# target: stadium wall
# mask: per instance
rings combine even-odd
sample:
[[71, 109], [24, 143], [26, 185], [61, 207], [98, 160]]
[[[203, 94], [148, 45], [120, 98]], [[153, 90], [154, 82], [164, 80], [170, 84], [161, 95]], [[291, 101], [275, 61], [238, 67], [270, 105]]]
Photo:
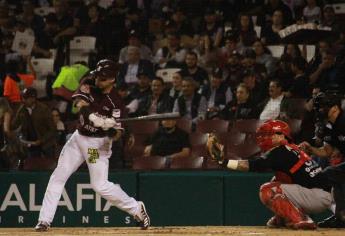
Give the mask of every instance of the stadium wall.
[[[273, 174], [242, 173], [218, 171], [159, 171], [149, 172], [122, 171], [118, 172], [110, 172], [109, 177], [110, 181], [117, 183], [131, 196], [144, 201], [151, 217], [152, 225], [157, 226], [173, 226], [220, 225], [264, 225], [271, 214], [260, 202], [258, 195], [258, 189], [261, 184], [270, 180]], [[53, 223], [53, 227], [88, 227], [135, 226], [136, 224], [133, 218], [113, 207], [90, 188], [88, 172], [79, 172], [72, 175], [66, 185]], [[42, 199], [51, 173], [45, 172], [0, 172], [0, 227], [32, 227], [36, 224]]]

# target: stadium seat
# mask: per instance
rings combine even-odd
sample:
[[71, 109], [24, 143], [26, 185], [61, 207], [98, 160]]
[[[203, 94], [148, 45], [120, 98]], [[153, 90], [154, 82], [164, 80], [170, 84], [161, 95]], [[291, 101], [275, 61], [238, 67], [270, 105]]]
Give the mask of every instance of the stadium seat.
[[228, 131], [229, 122], [225, 120], [202, 120], [196, 123], [196, 132], [205, 133], [209, 133], [213, 132], [220, 133], [224, 133]]
[[264, 121], [256, 119], [246, 119], [242, 120], [236, 120], [233, 125], [233, 126], [230, 131], [231, 132], [235, 132], [235, 131], [243, 133], [255, 133], [257, 128], [261, 125]]
[[89, 57], [90, 53], [94, 52], [96, 48], [96, 37], [90, 36], [78, 36], [73, 38], [70, 42], [70, 65], [77, 63], [75, 62], [83, 61], [87, 63], [89, 62]]
[[171, 160], [170, 168], [173, 169], [201, 169], [203, 165], [203, 163], [204, 157], [202, 156], [198, 156], [200, 157], [174, 158]]
[[196, 133], [191, 133], [189, 137], [190, 137], [190, 141], [192, 148], [195, 146], [205, 146], [207, 141], [207, 134], [203, 133], [202, 133], [194, 132]]
[[177, 122], [177, 127], [178, 127], [189, 133], [191, 133], [192, 127], [192, 121], [188, 119], [178, 119]]
[[136, 121], [134, 122], [128, 122], [127, 124], [129, 131], [133, 133], [134, 134], [152, 134], [158, 129], [159, 125], [160, 124], [156, 121]]
[[286, 122], [288, 123], [291, 130], [291, 135], [293, 136], [298, 135], [301, 130], [301, 126], [302, 120], [300, 119], [291, 119]]
[[227, 148], [226, 158], [229, 159], [247, 159], [256, 154], [260, 153], [260, 148], [254, 143], [244, 143], [236, 146], [232, 146]]
[[152, 157], [139, 157], [134, 159], [132, 168], [135, 170], [156, 170], [165, 169], [166, 165], [166, 158], [162, 157], [154, 156], [150, 156]]
[[58, 160], [54, 158], [36, 157], [30, 157], [24, 160], [23, 170], [31, 171], [32, 170], [52, 170], [56, 167], [57, 161]]
[[52, 58], [32, 58], [31, 61], [33, 67], [35, 71], [38, 76], [46, 76], [49, 74], [55, 73], [54, 72], [54, 59]]
[[245, 133], [237, 132], [239, 131], [235, 131], [227, 133], [227, 137], [226, 138], [227, 142], [227, 146], [232, 146], [239, 145], [244, 143], [246, 138], [246, 134]]

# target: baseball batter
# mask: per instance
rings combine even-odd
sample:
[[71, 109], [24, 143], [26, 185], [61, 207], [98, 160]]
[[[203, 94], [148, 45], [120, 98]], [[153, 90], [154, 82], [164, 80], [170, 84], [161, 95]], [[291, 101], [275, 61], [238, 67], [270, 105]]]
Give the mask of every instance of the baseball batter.
[[[294, 144], [290, 143], [290, 129], [287, 123], [277, 120], [269, 120], [259, 127], [256, 134], [256, 142], [264, 153], [264, 156], [255, 159], [245, 160], [225, 160], [219, 155], [215, 155], [214, 158], [218, 159], [218, 163], [231, 170], [246, 171], [257, 171], [272, 170], [276, 172], [275, 179], [261, 186], [259, 195], [262, 203], [270, 209], [275, 215], [267, 223], [267, 227], [286, 227], [296, 229], [315, 229], [316, 225], [313, 221], [307, 214], [314, 213], [318, 213], [329, 209], [334, 201], [330, 192], [331, 188], [330, 184], [324, 176], [320, 174], [322, 170], [320, 166]], [[212, 138], [208, 140], [212, 143]]]
[[119, 185], [108, 181], [108, 160], [111, 154], [112, 139], [120, 137], [123, 130], [120, 123], [116, 122], [116, 118], [119, 118], [124, 115], [123, 106], [113, 86], [115, 82], [118, 69], [118, 65], [114, 62], [110, 60], [101, 60], [97, 65], [95, 70], [91, 72], [91, 77], [82, 81], [79, 89], [73, 96], [77, 108], [79, 108], [79, 126], [62, 149], [57, 166], [50, 178], [45, 194], [39, 216], [39, 221], [35, 228], [36, 231], [47, 231], [52, 221], [65, 184], [72, 173], [76, 171], [81, 164], [86, 161], [90, 175], [90, 182], [95, 192], [96, 192], [115, 206], [133, 216], [140, 224], [142, 229], [147, 229], [150, 224], [150, 220], [143, 203], [130, 197], [123, 191]]

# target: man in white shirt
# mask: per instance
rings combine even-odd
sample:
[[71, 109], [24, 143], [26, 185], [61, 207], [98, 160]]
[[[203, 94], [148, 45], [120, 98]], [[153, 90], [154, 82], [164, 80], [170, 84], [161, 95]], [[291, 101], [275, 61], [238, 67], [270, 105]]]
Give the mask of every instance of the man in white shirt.
[[281, 84], [278, 80], [272, 80], [269, 85], [269, 94], [270, 98], [264, 102], [265, 106], [260, 114], [260, 120], [264, 120], [275, 119], [279, 117], [281, 112], [281, 107], [282, 101], [284, 97]]

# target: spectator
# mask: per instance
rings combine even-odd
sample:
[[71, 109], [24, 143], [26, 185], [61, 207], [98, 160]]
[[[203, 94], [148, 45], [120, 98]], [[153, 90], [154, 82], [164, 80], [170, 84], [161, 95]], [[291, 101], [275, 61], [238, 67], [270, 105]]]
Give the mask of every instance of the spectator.
[[287, 55], [291, 57], [292, 58], [294, 58], [302, 56], [302, 53], [298, 45], [296, 44], [287, 44], [284, 48], [283, 55]]
[[139, 71], [144, 71], [150, 76], [148, 77], [152, 79], [154, 76], [153, 66], [151, 62], [147, 60], [140, 59], [140, 49], [137, 47], [133, 46], [129, 46], [128, 48], [128, 52], [127, 56], [128, 60], [123, 64], [121, 65], [119, 73], [118, 78], [117, 84], [127, 83], [129, 84], [133, 84], [137, 82], [138, 82], [138, 80], [137, 75]]
[[236, 93], [236, 98], [228, 103], [225, 107], [221, 112], [221, 118], [227, 120], [232, 120], [230, 121], [241, 119], [252, 119], [256, 118], [254, 112], [254, 107], [253, 103], [250, 102], [250, 92], [248, 87], [243, 83], [242, 83], [237, 86]]
[[334, 9], [332, 5], [325, 5], [323, 9], [322, 19], [321, 24], [322, 27], [331, 27], [332, 30], [336, 32], [340, 32], [341, 27], [339, 23], [337, 21]]
[[20, 128], [21, 141], [27, 148], [27, 153], [28, 157], [33, 156], [42, 156], [49, 158], [55, 157], [56, 133], [56, 127], [53, 120], [51, 110], [44, 104], [38, 101], [37, 100], [37, 93], [36, 89], [30, 87], [23, 90], [22, 94], [23, 104], [19, 108], [13, 120], [13, 129]]
[[170, 68], [181, 67], [181, 65], [185, 59], [186, 55], [186, 50], [180, 46], [180, 37], [178, 34], [174, 33], [170, 33], [167, 35], [168, 45], [158, 49], [156, 55], [155, 53], [154, 61], [157, 65], [158, 68]]
[[119, 64], [120, 62], [122, 64], [128, 61], [128, 48], [131, 46], [138, 47], [140, 51], [140, 59], [152, 61], [152, 52], [150, 48], [145, 45], [141, 43], [141, 39], [139, 34], [138, 33], [135, 29], [131, 29], [133, 30], [130, 30], [128, 40], [128, 46], [125, 47], [120, 50], [119, 60]]
[[284, 25], [288, 25], [292, 24], [293, 20], [293, 15], [291, 9], [281, 0], [269, 0], [263, 7], [263, 14], [265, 18], [262, 24], [265, 25], [265, 23], [269, 22], [272, 20], [271, 17], [273, 15], [274, 11], [279, 9], [280, 10], [283, 12], [284, 19], [283, 23]]
[[57, 138], [57, 144], [62, 145], [64, 145], [66, 141], [66, 132], [65, 125], [61, 118], [61, 114], [59, 110], [55, 108], [53, 108], [51, 112], [54, 123], [56, 127], [57, 135], [56, 140]]
[[330, 42], [326, 40], [320, 40], [317, 44], [316, 46], [315, 53], [313, 57], [309, 62], [307, 67], [306, 68], [306, 74], [309, 75], [315, 72], [320, 64], [322, 63], [322, 54], [331, 48]]
[[30, 87], [33, 83], [36, 77], [36, 74], [31, 63], [31, 56], [30, 58], [29, 56], [25, 58], [25, 63], [27, 63], [29, 67], [30, 73], [30, 74], [24, 72], [23, 63], [16, 61], [9, 61], [6, 66], [7, 68], [7, 74], [4, 83], [4, 95], [12, 105], [16, 108], [20, 101], [21, 101], [20, 94], [21, 89], [25, 87]]
[[0, 169], [6, 169], [10, 167], [10, 160], [11, 156], [7, 155], [6, 151], [9, 151], [6, 147], [10, 142], [13, 135], [11, 131], [10, 125], [13, 114], [12, 115], [12, 110], [6, 98], [2, 97], [1, 99], [0, 97], [0, 126], [1, 124], [0, 133], [0, 150], [1, 148], [0, 157]]
[[189, 51], [186, 56], [185, 62], [185, 66], [181, 71], [181, 75], [184, 77], [192, 77], [197, 84], [198, 85], [196, 86], [201, 88], [207, 84], [208, 84], [208, 74], [206, 70], [199, 66], [198, 65], [198, 57], [196, 53], [192, 51]]
[[240, 42], [244, 45], [242, 46], [248, 47], [252, 46], [252, 45], [257, 38], [256, 31], [255, 33], [253, 22], [251, 17], [250, 16], [250, 15], [243, 13], [242, 12], [239, 16], [239, 22], [237, 23], [237, 27], [239, 31], [240, 38]]
[[219, 62], [218, 62], [220, 66], [223, 66], [228, 63], [230, 58], [234, 53], [235, 52], [241, 54], [243, 50], [243, 46], [239, 41], [239, 36], [237, 31], [233, 30], [227, 30], [225, 34], [225, 44], [220, 50], [221, 57], [221, 61]]
[[176, 126], [176, 120], [162, 120], [162, 125], [153, 135], [150, 141], [148, 146], [146, 146], [144, 152], [144, 156], [162, 156], [169, 158], [169, 162], [172, 158], [189, 158], [191, 151], [191, 146], [189, 140], [189, 134], [185, 131], [181, 129]]
[[151, 94], [140, 100], [137, 112], [136, 111], [137, 116], [155, 114], [159, 113], [163, 113], [164, 111], [171, 112], [173, 104], [173, 99], [166, 93], [164, 93], [164, 87], [165, 85], [163, 79], [159, 77], [157, 77], [152, 81], [151, 86]]
[[222, 40], [223, 34], [223, 28], [219, 22], [217, 22], [217, 18], [215, 10], [210, 8], [207, 8], [204, 15], [204, 18], [199, 27], [198, 34], [201, 35], [208, 35], [210, 39], [211, 43], [214, 47], [219, 47]]
[[345, 83], [343, 79], [343, 75], [340, 68], [335, 66], [335, 55], [333, 51], [332, 50], [328, 50], [322, 54], [322, 62], [318, 67], [316, 71], [309, 76], [310, 82], [312, 84], [314, 84], [321, 88], [323, 92], [324, 91], [331, 89], [335, 89], [339, 91], [344, 91], [344, 85]]
[[272, 16], [272, 23], [264, 27], [261, 34], [261, 39], [264, 44], [269, 45], [273, 45], [280, 44], [281, 40], [280, 36], [279, 36], [278, 32], [284, 28], [283, 19], [283, 13], [282, 11], [278, 9], [279, 10], [275, 10]]
[[265, 66], [268, 76], [272, 75], [275, 72], [276, 68], [276, 60], [274, 59], [270, 53], [270, 52], [259, 39], [254, 42], [253, 47], [254, 50], [256, 55], [256, 62]]
[[267, 78], [267, 71], [265, 65], [261, 64], [256, 61], [256, 52], [252, 49], [246, 49], [244, 52], [241, 62], [242, 65], [244, 70], [252, 71], [257, 77], [257, 79], [262, 80]]
[[210, 39], [208, 35], [203, 35], [199, 37], [199, 44], [192, 50], [197, 53], [198, 59], [198, 64], [200, 67], [207, 68], [211, 68], [218, 65], [219, 61], [219, 50], [213, 46]]
[[179, 97], [182, 95], [182, 76], [180, 71], [175, 73], [174, 73], [172, 77], [172, 86], [168, 91], [170, 97], [173, 98], [174, 101]]
[[291, 118], [290, 117], [288, 113], [289, 103], [288, 99], [284, 96], [281, 83], [277, 80], [272, 80], [269, 85], [269, 98], [265, 100], [265, 101], [258, 105], [258, 108], [260, 112], [259, 119], [262, 120], [273, 120], [278, 118], [283, 119]]
[[262, 102], [267, 96], [267, 88], [266, 81], [262, 81], [258, 75], [250, 70], [246, 70], [242, 72], [243, 83], [246, 85], [250, 92], [250, 101], [256, 104], [258, 104]]
[[190, 119], [191, 119], [195, 125], [197, 121], [201, 119], [205, 119], [205, 117], [207, 109], [207, 102], [205, 97], [196, 92], [196, 86], [195, 82], [192, 78], [188, 77], [185, 77], [182, 83], [182, 91], [183, 95], [178, 98], [175, 102], [173, 110], [173, 112], [179, 112], [183, 118]]
[[226, 83], [223, 78], [223, 72], [221, 68], [217, 67], [213, 68], [212, 73], [210, 84], [209, 84], [203, 89], [202, 94], [206, 97], [208, 105], [207, 106], [207, 113], [206, 115], [207, 119], [211, 119], [220, 117], [219, 116], [219, 112], [223, 109], [224, 109], [225, 105], [231, 101], [233, 96], [230, 88]]
[[191, 21], [187, 20], [186, 16], [182, 8], [180, 7], [176, 7], [172, 13], [171, 20], [175, 23], [176, 27], [176, 32], [181, 35], [186, 35], [192, 37], [194, 36], [194, 30], [191, 24]]
[[242, 81], [243, 68], [241, 62], [241, 56], [237, 51], [233, 51], [229, 56], [229, 57], [226, 64], [225, 65], [225, 69], [228, 73], [226, 80], [228, 84], [231, 88], [236, 88], [238, 84]]
[[317, 4], [316, 0], [307, 0], [307, 5], [304, 7], [303, 12], [304, 21], [307, 23], [314, 23], [319, 24], [321, 21], [321, 10], [319, 6]]
[[33, 30], [36, 37], [41, 34], [44, 28], [45, 23], [42, 17], [34, 13], [34, 4], [30, 1], [27, 0], [22, 2], [22, 14], [21, 14], [16, 18], [22, 22], [23, 22]]
[[310, 95], [309, 81], [305, 74], [306, 62], [304, 58], [302, 57], [297, 57], [292, 60], [291, 66], [291, 70], [294, 75], [294, 77], [292, 80], [291, 85], [286, 94], [287, 97], [292, 98], [308, 98]]

